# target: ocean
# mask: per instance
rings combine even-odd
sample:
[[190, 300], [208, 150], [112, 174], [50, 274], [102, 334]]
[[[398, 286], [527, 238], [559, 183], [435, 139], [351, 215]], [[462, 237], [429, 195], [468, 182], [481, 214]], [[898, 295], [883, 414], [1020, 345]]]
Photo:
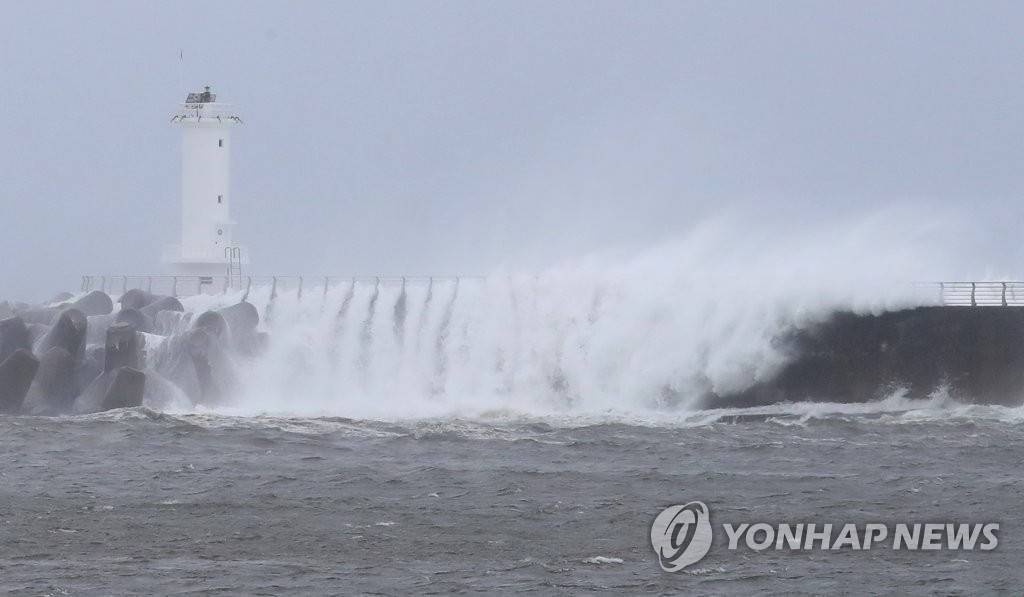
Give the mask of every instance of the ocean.
[[[239, 416], [205, 413], [160, 413], [143, 407], [75, 417], [0, 417], [0, 592], [25, 595], [188, 594], [367, 594], [390, 595], [453, 593], [801, 595], [836, 594], [1017, 594], [1022, 583], [1021, 473], [1024, 410], [933, 402], [909, 408], [896, 398], [874, 406], [812, 405], [682, 414], [659, 423], [652, 419], [626, 422], [620, 415], [528, 417], [500, 411], [477, 417], [379, 421], [329, 417]], [[679, 573], [662, 572], [650, 543], [650, 524], [664, 506], [705, 501], [715, 522], [1001, 522], [999, 546], [993, 551], [895, 551], [882, 544], [869, 551], [729, 551], [720, 535], [703, 561]]]

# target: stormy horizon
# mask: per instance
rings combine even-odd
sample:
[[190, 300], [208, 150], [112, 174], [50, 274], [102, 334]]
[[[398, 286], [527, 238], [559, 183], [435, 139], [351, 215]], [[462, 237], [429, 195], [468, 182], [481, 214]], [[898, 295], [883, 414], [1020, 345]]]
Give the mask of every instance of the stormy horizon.
[[[255, 7], [227, 2], [205, 8], [209, 19], [231, 24], [214, 33], [168, 5], [9, 6], [2, 63], [14, 90], [5, 94], [3, 135], [10, 140], [0, 157], [1, 195], [9, 218], [25, 222], [0, 239], [5, 254], [24, 256], [0, 264], [6, 299], [39, 302], [76, 287], [82, 274], [164, 274], [160, 251], [176, 240], [180, 211], [180, 133], [171, 119], [188, 93], [210, 86], [243, 116], [232, 150], [232, 217], [251, 258], [250, 273], [262, 275], [485, 275], [505, 270], [534, 274], [568, 260], [618, 253], [637, 254], [682, 241], [726, 218], [738, 238], [756, 238], [771, 251], [776, 245], [832, 251], [826, 232], [874, 220], [903, 235], [901, 246], [874, 247], [869, 232], [858, 249], [884, 278], [888, 251], [937, 257], [900, 273], [913, 281], [952, 279], [1020, 279], [1021, 243], [1015, 242], [1024, 126], [1014, 114], [1024, 98], [1014, 72], [1024, 45], [1007, 25], [1018, 8], [1009, 3], [978, 9], [952, 3], [826, 7], [797, 2], [784, 7], [656, 3], [644, 10], [613, 4], [403, 6], [399, 4], [311, 4], [299, 13], [276, 4]], [[769, 267], [785, 269], [786, 254]]]

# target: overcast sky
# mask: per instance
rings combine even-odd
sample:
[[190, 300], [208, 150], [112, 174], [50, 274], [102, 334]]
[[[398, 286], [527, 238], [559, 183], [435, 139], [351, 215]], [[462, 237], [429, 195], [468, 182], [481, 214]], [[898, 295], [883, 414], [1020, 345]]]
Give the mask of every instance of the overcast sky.
[[697, 222], [722, 212], [759, 213], [783, 231], [897, 204], [917, 204], [923, 216], [946, 209], [963, 212], [964, 234], [952, 236], [980, 273], [992, 268], [1024, 274], [1024, 262], [1024, 4], [992, 2], [358, 2], [7, 2], [0, 20], [0, 203], [2, 214], [0, 296], [39, 299], [77, 286], [81, 273], [158, 272], [161, 247], [179, 236], [180, 132], [168, 121], [187, 92], [209, 83], [222, 100], [236, 104], [246, 123], [233, 137], [233, 193], [236, 239], [249, 245], [254, 272], [267, 274], [484, 273], [503, 263], [526, 267], [599, 249], [652, 245], [679, 237]]

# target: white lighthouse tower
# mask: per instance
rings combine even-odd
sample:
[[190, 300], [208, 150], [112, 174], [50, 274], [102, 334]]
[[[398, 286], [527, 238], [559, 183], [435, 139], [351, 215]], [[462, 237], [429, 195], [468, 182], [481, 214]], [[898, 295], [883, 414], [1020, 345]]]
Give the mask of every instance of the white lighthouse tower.
[[178, 274], [207, 276], [230, 274], [232, 261], [238, 266], [247, 259], [246, 251], [233, 243], [232, 231], [233, 225], [230, 215], [230, 165], [231, 129], [242, 122], [230, 104], [219, 103], [208, 85], [203, 92], [189, 94], [172, 120], [181, 126], [182, 136], [181, 203], [182, 212], [180, 244], [166, 247], [163, 260]]

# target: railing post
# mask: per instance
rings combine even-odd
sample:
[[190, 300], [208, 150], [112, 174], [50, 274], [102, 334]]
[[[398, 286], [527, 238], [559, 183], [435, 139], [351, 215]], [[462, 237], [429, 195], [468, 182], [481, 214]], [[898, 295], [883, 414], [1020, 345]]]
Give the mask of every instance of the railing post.
[[976, 283], [972, 281], [971, 286], [971, 306], [973, 307], [977, 306], [976, 299]]
[[152, 276], [148, 276], [147, 287], [147, 292], [151, 294], [152, 292], [152, 282], [153, 284]]
[[1001, 303], [1004, 307], [1008, 306], [1006, 294], [1007, 288], [1006, 282], [1002, 282], [1002, 286]]
[[107, 291], [106, 276], [101, 276], [101, 289], [105, 294]]
[[270, 297], [271, 302], [272, 301], [276, 298], [277, 294], [276, 290], [277, 286], [277, 278], [275, 275], [272, 279], [272, 289]]
[[171, 296], [173, 297], [177, 297], [177, 276], [173, 276], [172, 279], [172, 285]]
[[939, 303], [944, 306], [946, 305], [945, 296], [945, 290], [943, 282], [939, 282]]

